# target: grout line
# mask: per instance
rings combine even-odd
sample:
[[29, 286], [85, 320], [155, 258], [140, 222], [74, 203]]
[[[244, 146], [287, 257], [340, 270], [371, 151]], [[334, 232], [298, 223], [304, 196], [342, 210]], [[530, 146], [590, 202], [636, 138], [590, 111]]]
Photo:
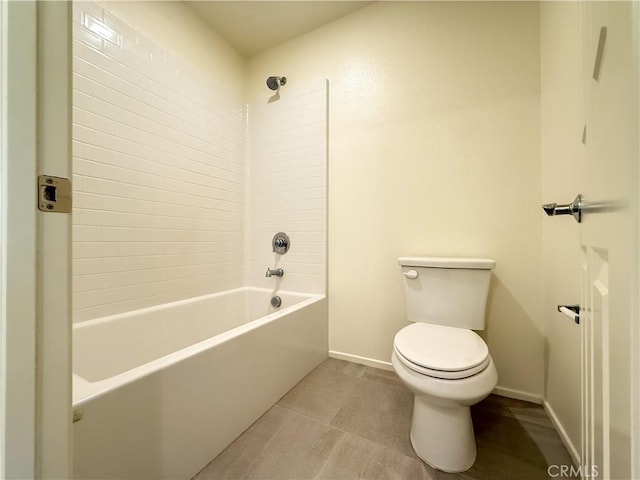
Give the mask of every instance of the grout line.
[[[125, 110], [119, 105], [82, 90], [79, 88], [74, 88], [74, 92], [83, 95], [99, 102], [103, 102], [116, 108], [132, 114], [166, 128], [175, 128], [176, 132], [194, 139], [200, 142], [206, 142], [205, 140], [192, 134], [193, 129], [197, 129], [202, 130], [202, 133], [207, 133], [205, 129], [189, 121], [171, 114], [168, 110], [162, 110], [154, 106], [132, 97], [121, 91], [116, 90], [103, 83], [98, 82], [91, 78], [85, 76], [76, 72], [77, 75], [92, 83], [135, 101], [142, 105], [152, 109], [165, 116], [170, 117], [187, 127], [191, 127], [191, 131], [184, 129], [179, 129], [174, 126], [163, 123], [150, 117], [131, 110]], [[211, 134], [235, 146], [241, 144], [240, 137], [235, 138], [231, 140], [226, 136], [222, 136], [214, 131]], [[205, 118], [212, 124], [207, 127], [214, 128], [219, 125], [213, 125], [214, 121]], [[79, 107], [83, 110], [95, 113], [85, 108]], [[216, 118], [219, 120], [225, 120], [221, 118]], [[220, 147], [226, 150], [226, 148]]]
[[[120, 128], [130, 129], [132, 133], [141, 132], [153, 137], [151, 140], [158, 140], [170, 143], [173, 146], [178, 146], [190, 153], [194, 152], [208, 156], [215, 156], [209, 151], [203, 150], [194, 146], [173, 138], [163, 136], [160, 134], [141, 127], [145, 124], [143, 122], [138, 126], [134, 126], [121, 119], [114, 118], [110, 116], [90, 110], [85, 107], [76, 106], [75, 107], [77, 110], [89, 115], [89, 119], [92, 116], [115, 123]], [[211, 147], [211, 146], [230, 154], [235, 154], [234, 150], [194, 137], [199, 142]], [[149, 121], [153, 120], [134, 112], [124, 110], [125, 112], [138, 117], [142, 120]], [[92, 123], [90, 122], [74, 122], [74, 125], [88, 127], [87, 123]], [[221, 161], [237, 165], [234, 161], [219, 157]], [[240, 143], [232, 145], [239, 148]], [[149, 147], [153, 147], [151, 145], [143, 144]], [[190, 155], [186, 158], [192, 158]]]
[[[137, 215], [147, 217], [162, 217], [174, 219], [178, 219], [195, 220], [209, 222], [218, 222], [235, 223], [239, 220], [225, 220], [203, 217], [192, 217], [153, 213], [142, 213], [130, 211], [125, 211], [79, 207], [74, 207], [74, 213], [82, 212], [93, 213], [112, 213], [124, 215]], [[122, 225], [91, 224], [85, 223], [79, 224], [77, 223], [73, 226], [92, 227], [125, 227]], [[230, 214], [239, 215], [243, 213], [242, 211], [223, 210], [210, 208], [203, 210], [208, 211], [212, 211], [221, 212], [225, 214]], [[192, 207], [196, 209], [200, 207]]]
[[[104, 151], [108, 154], [115, 153], [136, 159], [140, 159], [144, 161], [160, 165], [189, 173], [189, 174], [202, 176], [204, 181], [210, 180], [210, 177], [202, 173], [177, 166], [169, 163], [157, 162], [149, 158], [145, 157], [126, 151], [119, 150], [112, 148], [108, 148], [102, 145], [97, 145], [88, 141], [75, 138], [74, 137], [73, 142], [78, 144], [90, 146], [90, 147]], [[88, 159], [74, 153], [73, 158], [76, 159], [87, 160], [109, 166], [113, 167], [124, 168], [116, 165], [93, 159]], [[218, 180], [237, 185], [243, 186], [245, 182], [237, 182], [219, 177], [214, 177]], [[132, 170], [142, 173], [148, 173], [152, 175], [158, 175], [151, 172], [147, 172], [143, 170]], [[99, 132], [105, 135], [113, 136], [116, 138], [120, 138], [105, 132]], [[186, 182], [189, 183], [193, 183], [197, 185], [202, 185], [194, 182]], [[211, 168], [217, 168], [216, 166], [210, 165]], [[90, 127], [82, 127], [85, 128], [90, 129]], [[161, 177], [164, 178], [172, 178], [170, 177]]]
[[[161, 81], [129, 66], [103, 51], [96, 49], [82, 42], [82, 46], [105, 58], [110, 62], [114, 63], [131, 72], [177, 95], [186, 93], [178, 91], [172, 86], [167, 85]], [[130, 81], [125, 77], [104, 68], [89, 59], [84, 58], [80, 55], [74, 54], [74, 58], [94, 68], [100, 72], [132, 86], [135, 88], [144, 90], [147, 93], [165, 102], [170, 102], [170, 100], [154, 92], [153, 89], [145, 90], [137, 84]], [[176, 105], [182, 112], [186, 111], [202, 119], [208, 119], [201, 113], [205, 112], [207, 113], [210, 111], [204, 108], [192, 111]], [[212, 96], [204, 94], [205, 100], [217, 106], [224, 107], [223, 103], [218, 101]], [[192, 82], [198, 84], [207, 84], [206, 79], [201, 78], [196, 74]], [[196, 106], [200, 104], [196, 98], [191, 98], [186, 94], [186, 98]], [[100, 83], [90, 77], [82, 75], [92, 81]], [[194, 76], [194, 72], [188, 71], [189, 76]], [[207, 92], [203, 87], [202, 91]]]
[[[136, 201], [139, 202], [151, 203], [157, 206], [168, 207], [166, 206], [176, 207], [192, 208], [207, 211], [217, 211], [241, 214], [242, 210], [241, 208], [237, 211], [226, 209], [221, 209], [209, 207], [205, 207], [196, 205], [185, 205], [177, 203], [163, 202], [154, 200], [133, 198], [115, 195], [84, 192], [77, 192], [84, 195], [101, 198], [102, 199], [107, 198], [111, 198]], [[94, 209], [83, 207], [77, 207], [78, 209], [95, 210], [102, 212], [132, 213], [136, 212], [103, 209]], [[215, 200], [230, 204], [235, 206], [242, 207], [242, 202], [234, 202], [226, 200]]]
[[[98, 161], [74, 155], [74, 159], [82, 160], [84, 162], [105, 166], [115, 169], [133, 172], [138, 174], [152, 176], [171, 181], [187, 184], [195, 185], [213, 190], [217, 190], [237, 195], [243, 195], [242, 189], [238, 189], [239, 191], [228, 190], [217, 187], [210, 184], [199, 184], [183, 180], [177, 180], [174, 178], [160, 175], [150, 172], [132, 169], [118, 165]], [[139, 188], [148, 188], [165, 192], [189, 195], [195, 196], [208, 199], [217, 199], [217, 197], [211, 197], [175, 190], [171, 190], [161, 187], [156, 187], [145, 185], [138, 183], [133, 183], [121, 180], [111, 179], [104, 176], [99, 176], [83, 173], [75, 173], [73, 174], [83, 178], [87, 178], [126, 185], [130, 185]], [[216, 176], [215, 180], [223, 181], [227, 181]], [[228, 180], [227, 183], [234, 183]], [[236, 185], [241, 186], [238, 182]], [[151, 162], [152, 160], [147, 160]]]
[[[73, 125], [99, 134], [108, 136], [123, 141], [129, 142], [153, 151], [161, 155], [169, 155], [176, 158], [182, 159], [186, 158], [186, 159], [195, 163], [230, 173], [236, 175], [241, 175], [241, 173], [236, 172], [223, 168], [214, 166], [208, 163], [196, 159], [186, 155], [182, 155], [178, 153], [168, 151], [125, 137], [116, 135], [105, 130], [74, 122]], [[218, 156], [213, 154], [204, 154], [206, 155], [224, 160]], [[118, 123], [112, 120], [110, 120], [111, 122]], [[82, 134], [78, 136], [82, 138]]]

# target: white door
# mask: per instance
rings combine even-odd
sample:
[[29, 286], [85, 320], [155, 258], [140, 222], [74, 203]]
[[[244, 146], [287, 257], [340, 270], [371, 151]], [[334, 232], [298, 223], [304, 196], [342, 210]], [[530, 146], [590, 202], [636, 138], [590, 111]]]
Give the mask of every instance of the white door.
[[0, 231], [1, 256], [0, 307], [0, 478], [13, 479], [53, 478], [66, 479], [71, 477], [71, 390], [70, 243], [70, 214], [39, 212], [37, 200], [37, 175], [42, 174], [63, 177], [70, 177], [71, 61], [70, 41], [71, 9], [68, 2], [2, 2], [0, 6], [1, 87], [2, 91], [0, 197], [1, 216]]
[[636, 387], [640, 373], [633, 359], [638, 346], [637, 325], [638, 293], [638, 133], [638, 8], [633, 2], [584, 2], [583, 7], [583, 80], [586, 134], [584, 138], [583, 215], [580, 228], [583, 260], [583, 292], [581, 317], [582, 339], [582, 465], [584, 478], [621, 479], [638, 478], [636, 458], [633, 422], [638, 420]]

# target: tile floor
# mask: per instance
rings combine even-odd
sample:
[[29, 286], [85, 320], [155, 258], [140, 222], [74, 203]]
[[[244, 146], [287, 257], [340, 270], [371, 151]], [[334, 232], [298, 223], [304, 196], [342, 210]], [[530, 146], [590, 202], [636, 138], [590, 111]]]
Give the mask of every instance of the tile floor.
[[477, 461], [469, 471], [459, 474], [448, 474], [431, 469], [415, 456], [409, 441], [413, 396], [393, 373], [333, 359], [328, 359], [307, 376], [199, 473], [193, 480], [286, 479], [311, 479], [450, 480], [538, 480], [551, 478], [546, 471], [549, 465], [572, 464], [569, 455], [543, 409], [537, 405], [492, 395], [472, 408], [477, 445]]

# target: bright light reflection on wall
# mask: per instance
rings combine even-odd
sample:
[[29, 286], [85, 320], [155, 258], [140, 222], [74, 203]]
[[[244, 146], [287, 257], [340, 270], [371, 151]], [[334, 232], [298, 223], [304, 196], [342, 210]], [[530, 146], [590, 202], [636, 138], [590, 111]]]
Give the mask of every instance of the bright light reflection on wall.
[[108, 41], [117, 45], [120, 45], [120, 36], [117, 32], [107, 25], [99, 20], [87, 14], [83, 14], [83, 23], [85, 27], [95, 34]]

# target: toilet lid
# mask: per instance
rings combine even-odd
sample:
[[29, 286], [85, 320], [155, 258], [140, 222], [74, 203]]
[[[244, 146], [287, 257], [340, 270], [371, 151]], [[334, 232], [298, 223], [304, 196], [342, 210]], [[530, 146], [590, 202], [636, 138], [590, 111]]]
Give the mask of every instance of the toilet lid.
[[447, 372], [460, 372], [472, 369], [487, 362], [489, 353], [485, 342], [473, 330], [419, 323], [414, 323], [404, 328], [397, 333], [394, 340], [394, 348], [408, 361], [418, 366], [431, 370]]

